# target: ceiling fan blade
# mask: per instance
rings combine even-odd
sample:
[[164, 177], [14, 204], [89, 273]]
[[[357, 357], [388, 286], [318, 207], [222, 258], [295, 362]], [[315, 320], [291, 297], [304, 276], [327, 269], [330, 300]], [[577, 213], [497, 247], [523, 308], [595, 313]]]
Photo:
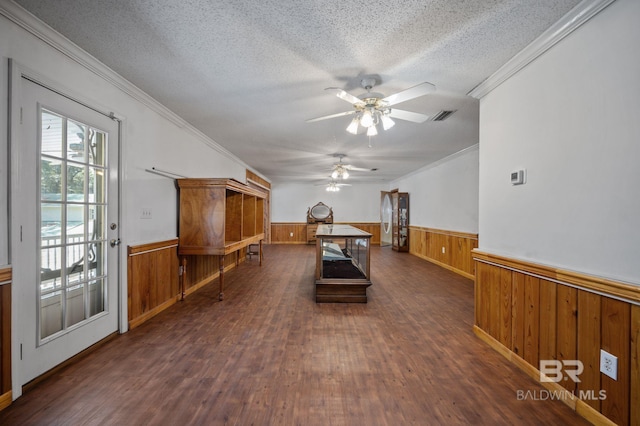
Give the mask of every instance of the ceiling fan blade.
[[352, 186], [351, 184], [347, 184], [334, 182], [333, 183], [329, 182], [331, 183], [322, 183], [314, 184], [314, 186], [328, 186], [326, 187], [333, 186]]
[[413, 122], [418, 123], [422, 123], [426, 121], [429, 117], [427, 115], [404, 110], [394, 109], [392, 108], [389, 114], [390, 117], [394, 118]]
[[330, 87], [325, 89], [325, 90], [336, 91], [336, 96], [341, 99], [342, 99], [354, 105], [364, 105], [364, 102], [356, 96], [352, 95], [345, 91], [341, 89], [334, 87]]
[[357, 167], [350, 165], [346, 165], [342, 166], [349, 170], [356, 171], [371, 171], [371, 169]]
[[307, 123], [313, 122], [339, 117], [354, 114], [357, 112], [354, 109], [353, 111], [349, 111], [330, 115], [320, 117], [306, 120]]
[[389, 106], [393, 105], [413, 99], [418, 97], [423, 96], [432, 92], [436, 89], [434, 85], [428, 82], [424, 82], [415, 86], [392, 95], [386, 97], [382, 99], [382, 103]]

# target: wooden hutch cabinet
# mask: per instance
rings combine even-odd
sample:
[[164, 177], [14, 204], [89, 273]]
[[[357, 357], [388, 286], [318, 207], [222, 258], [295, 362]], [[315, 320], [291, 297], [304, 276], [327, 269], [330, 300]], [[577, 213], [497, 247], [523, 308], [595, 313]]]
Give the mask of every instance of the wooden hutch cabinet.
[[392, 205], [392, 249], [401, 252], [405, 252], [409, 251], [409, 194], [405, 192], [391, 191]]
[[[183, 267], [186, 268], [186, 255], [212, 255], [219, 256], [220, 283], [219, 300], [223, 300], [224, 280], [224, 256], [253, 244], [259, 244], [258, 252], [261, 266], [262, 262], [262, 243], [265, 237], [264, 222], [264, 202], [266, 194], [233, 179], [177, 179], [179, 194], [179, 239], [178, 254], [183, 256]], [[182, 281], [182, 293], [184, 297], [184, 282]]]

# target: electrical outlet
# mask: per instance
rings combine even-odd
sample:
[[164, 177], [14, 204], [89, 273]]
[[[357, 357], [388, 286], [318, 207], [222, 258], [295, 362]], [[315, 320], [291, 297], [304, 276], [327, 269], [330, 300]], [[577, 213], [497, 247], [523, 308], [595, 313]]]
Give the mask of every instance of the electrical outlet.
[[600, 371], [614, 380], [617, 380], [617, 357], [601, 349], [600, 354]]
[[143, 219], [151, 219], [152, 217], [152, 212], [151, 208], [142, 208], [140, 218]]
[[442, 254], [445, 254], [445, 248], [443, 245], [442, 250]]

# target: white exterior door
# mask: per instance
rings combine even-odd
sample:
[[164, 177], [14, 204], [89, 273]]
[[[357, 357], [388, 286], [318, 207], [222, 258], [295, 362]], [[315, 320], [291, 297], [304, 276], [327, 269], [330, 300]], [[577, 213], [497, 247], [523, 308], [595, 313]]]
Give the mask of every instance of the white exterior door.
[[118, 322], [118, 123], [106, 116], [20, 76], [15, 102], [19, 103], [20, 118], [12, 137], [12, 169], [11, 212], [14, 321], [14, 351], [13, 372], [14, 398], [22, 394], [19, 387], [116, 331]]

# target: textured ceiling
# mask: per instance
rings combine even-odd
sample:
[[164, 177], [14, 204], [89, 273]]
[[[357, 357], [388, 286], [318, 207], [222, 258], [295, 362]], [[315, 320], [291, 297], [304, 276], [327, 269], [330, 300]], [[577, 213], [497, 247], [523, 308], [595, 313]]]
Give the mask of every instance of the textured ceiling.
[[[353, 181], [388, 181], [478, 143], [478, 101], [465, 95], [575, 6], [579, 0], [374, 0], [367, 2], [348, 0], [232, 0], [227, 2], [207, 0], [19, 0], [15, 1], [94, 56], [274, 182], [283, 181], [327, 182], [335, 153], [346, 153], [345, 163], [378, 171], [352, 173]], [[386, 96], [426, 81], [437, 86], [435, 93], [399, 104], [398, 108], [432, 115], [441, 110], [458, 110], [445, 121], [419, 124], [397, 120], [395, 127], [372, 138], [345, 133], [350, 116], [307, 124], [306, 119], [350, 110], [352, 106], [323, 89], [338, 86], [356, 95], [366, 92], [359, 86], [362, 76], [374, 76], [378, 84], [374, 90]]]

